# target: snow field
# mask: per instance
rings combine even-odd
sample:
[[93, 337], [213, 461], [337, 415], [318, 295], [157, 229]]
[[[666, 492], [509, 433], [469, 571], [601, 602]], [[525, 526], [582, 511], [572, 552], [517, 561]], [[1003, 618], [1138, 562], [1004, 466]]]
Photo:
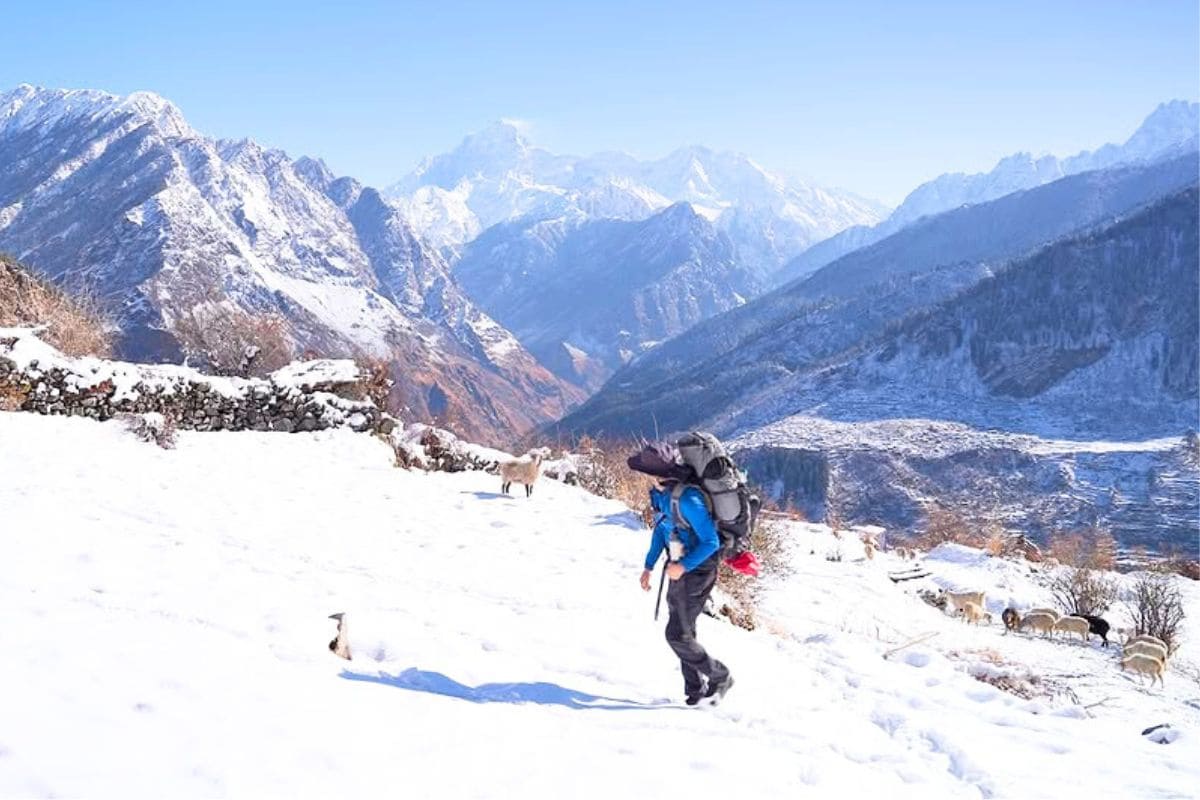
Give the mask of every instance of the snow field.
[[[7, 654], [0, 662], [0, 797], [351, 796], [396, 791], [415, 797], [603, 797], [684, 792], [704, 797], [885, 793], [887, 797], [1190, 797], [1200, 777], [1195, 714], [1169, 694], [1182, 680], [1169, 673], [1165, 692], [1145, 692], [1126, 680], [1112, 685], [1132, 698], [1127, 710], [1108, 703], [1082, 718], [1072, 705], [1019, 699], [972, 678], [940, 647], [1006, 646], [997, 628], [973, 629], [930, 608], [886, 580], [887, 555], [870, 562], [827, 562], [816, 546], [833, 538], [814, 527], [796, 532], [793, 574], [768, 591], [764, 611], [774, 631], [747, 632], [702, 616], [699, 638], [735, 672], [737, 686], [717, 709], [683, 709], [677, 664], [652, 617], [654, 598], [636, 588], [648, 535], [624, 507], [552, 481], [539, 482], [532, 499], [499, 495], [499, 477], [483, 474], [427, 474], [394, 469], [389, 448], [371, 437], [341, 431], [298, 435], [182, 432], [173, 452], [139, 442], [117, 425], [0, 413], [0, 606], [6, 610]], [[346, 612], [354, 661], [340, 661], [327, 652], [335, 611]], [[1164, 720], [1181, 731], [1166, 747], [1140, 737], [1141, 728]], [[940, 636], [884, 659], [883, 650], [928, 629]], [[1069, 645], [1022, 642], [1058, 655]]]

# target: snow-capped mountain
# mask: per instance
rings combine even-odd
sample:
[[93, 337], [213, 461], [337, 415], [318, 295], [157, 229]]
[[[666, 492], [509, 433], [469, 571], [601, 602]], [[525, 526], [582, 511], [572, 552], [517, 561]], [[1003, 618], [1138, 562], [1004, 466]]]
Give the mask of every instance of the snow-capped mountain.
[[429, 159], [387, 191], [405, 208], [417, 208], [423, 237], [452, 256], [479, 230], [525, 217], [550, 218], [579, 210], [591, 218], [641, 220], [675, 202], [687, 201], [729, 235], [741, 262], [764, 277], [805, 248], [850, 226], [877, 223], [885, 209], [879, 204], [842, 191], [812, 186], [798, 179], [773, 174], [745, 156], [697, 147], [684, 147], [659, 160], [643, 162], [622, 153], [604, 153], [585, 158], [557, 155], [532, 145], [515, 124], [501, 122], [465, 138], [455, 150]]
[[973, 174], [953, 173], [945, 174], [915, 188], [886, 220], [873, 227], [857, 227], [848, 229], [802, 254], [778, 273], [777, 280], [783, 282], [805, 276], [849, 252], [882, 239], [922, 218], [966, 205], [978, 204], [1018, 191], [1046, 184], [1068, 175], [1126, 164], [1135, 164], [1170, 158], [1196, 151], [1200, 143], [1200, 104], [1177, 100], [1159, 105], [1123, 145], [1107, 144], [1096, 150], [1061, 159], [1052, 155], [1035, 156], [1025, 151], [1001, 159], [991, 172]]
[[977, 426], [1109, 438], [1177, 435], [1195, 425], [1200, 388], [1200, 353], [1196, 332], [1200, 327], [1200, 250], [1198, 188], [1193, 186], [1090, 232], [1065, 239], [1005, 266], [951, 298], [915, 313], [829, 359], [814, 360], [722, 413], [718, 428], [750, 430], [795, 413], [819, 412], [833, 419], [850, 420], [907, 417], [954, 420]]
[[[799, 388], [825, 373], [830, 365], [852, 357], [910, 316], [921, 313], [980, 283], [1008, 264], [1058, 240], [1108, 226], [1148, 205], [1196, 185], [1198, 162], [1195, 154], [1144, 166], [1085, 172], [1050, 184], [924, 219], [877, 243], [848, 254], [809, 277], [756, 298], [742, 306], [696, 325], [685, 335], [664, 343], [623, 368], [596, 394], [558, 425], [569, 430], [622, 434], [650, 432], [644, 421], [651, 414], [663, 430], [685, 430], [723, 420], [728, 429], [759, 426], [804, 409]], [[1153, 436], [1176, 432], [1181, 406], [1154, 380], [1146, 387], [1172, 410], [1170, 414], [1133, 413], [1125, 381], [1096, 393], [1115, 399], [1095, 414], [1022, 417], [1022, 403], [984, 404], [973, 411], [965, 404], [948, 403], [940, 412], [947, 418], [1032, 432], [1071, 426], [1075, 417], [1091, 435], [1112, 435], [1114, 431], [1148, 430]], [[920, 416], [923, 388], [897, 386], [877, 397], [866, 378], [850, 387], [889, 403], [858, 405], [863, 415]], [[826, 397], [829, 414], [855, 394], [841, 384]], [[1087, 283], [1059, 289], [1082, 298], [1092, 287]], [[1094, 403], [1082, 389], [1073, 399], [1081, 408]], [[1173, 302], [1194, 301], [1182, 283]], [[1049, 307], [1052, 297], [1026, 299], [1035, 308]], [[757, 408], [753, 421], [737, 414], [751, 405]], [[775, 405], [760, 403], [754, 398], [770, 396], [779, 401]], [[895, 380], [902, 382], [906, 372], [900, 369]]]
[[206, 311], [233, 306], [253, 315], [280, 314], [296, 347], [336, 354], [360, 352], [405, 363], [397, 390], [414, 415], [431, 416], [466, 411], [469, 398], [485, 391], [494, 401], [470, 419], [479, 435], [499, 427], [521, 429], [562, 412], [579, 394], [550, 375], [508, 334], [462, 295], [441, 257], [415, 235], [401, 212], [350, 179], [335, 180], [323, 163], [262, 148], [252, 141], [216, 141], [194, 132], [174, 105], [149, 92], [120, 97], [97, 91], [47, 90], [24, 85], [0, 96], [0, 248], [62, 283], [85, 286], [123, 308], [124, 352], [134, 357], [180, 357], [173, 335], [182, 319], [204, 322]]
[[738, 265], [729, 238], [686, 203], [678, 203], [642, 221], [593, 219], [578, 211], [555, 219], [513, 222], [494, 226], [468, 245], [453, 272], [466, 291], [491, 315], [507, 327], [549, 368], [564, 378], [595, 390], [616, 368], [660, 341], [678, 335], [698, 321], [738, 305], [762, 287], [754, 274]]

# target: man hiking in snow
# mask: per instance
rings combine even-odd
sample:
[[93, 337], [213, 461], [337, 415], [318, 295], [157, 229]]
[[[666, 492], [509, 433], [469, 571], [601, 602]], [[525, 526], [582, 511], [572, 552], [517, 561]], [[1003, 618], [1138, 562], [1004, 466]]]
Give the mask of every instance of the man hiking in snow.
[[671, 478], [659, 478], [659, 486], [650, 490], [650, 500], [657, 516], [640, 580], [641, 589], [650, 591], [653, 568], [665, 550], [669, 560], [664, 571], [670, 582], [667, 596], [669, 619], [665, 630], [667, 642], [680, 660], [687, 705], [695, 705], [705, 698], [721, 699], [734, 683], [728, 667], [710, 656], [696, 638], [696, 622], [715, 585], [718, 575], [720, 542], [716, 525], [700, 490], [693, 486], [685, 486]]

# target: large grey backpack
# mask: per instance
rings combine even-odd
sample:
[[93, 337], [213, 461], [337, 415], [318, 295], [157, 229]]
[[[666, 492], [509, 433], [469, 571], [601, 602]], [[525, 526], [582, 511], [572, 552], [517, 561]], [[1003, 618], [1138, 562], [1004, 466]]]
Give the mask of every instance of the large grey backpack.
[[676, 486], [672, 493], [672, 509], [676, 523], [686, 524], [679, 512], [679, 498], [688, 485], [694, 485], [701, 490], [717, 525], [722, 547], [722, 555], [727, 558], [735, 557], [749, 548], [761, 501], [747, 486], [746, 477], [731, 459], [718, 439], [709, 432], [692, 432], [676, 441], [676, 446], [682, 460], [691, 470], [695, 477]]

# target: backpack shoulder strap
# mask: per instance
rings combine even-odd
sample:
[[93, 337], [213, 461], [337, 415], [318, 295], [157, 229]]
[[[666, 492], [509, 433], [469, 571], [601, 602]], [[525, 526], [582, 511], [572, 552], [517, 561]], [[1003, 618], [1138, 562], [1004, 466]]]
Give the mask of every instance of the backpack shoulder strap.
[[671, 493], [671, 510], [673, 519], [676, 525], [690, 530], [691, 526], [680, 512], [680, 500], [685, 491], [689, 488], [697, 489], [704, 501], [707, 510], [711, 517], [713, 513], [712, 502], [707, 492], [700, 486], [680, 481], [675, 484]]

